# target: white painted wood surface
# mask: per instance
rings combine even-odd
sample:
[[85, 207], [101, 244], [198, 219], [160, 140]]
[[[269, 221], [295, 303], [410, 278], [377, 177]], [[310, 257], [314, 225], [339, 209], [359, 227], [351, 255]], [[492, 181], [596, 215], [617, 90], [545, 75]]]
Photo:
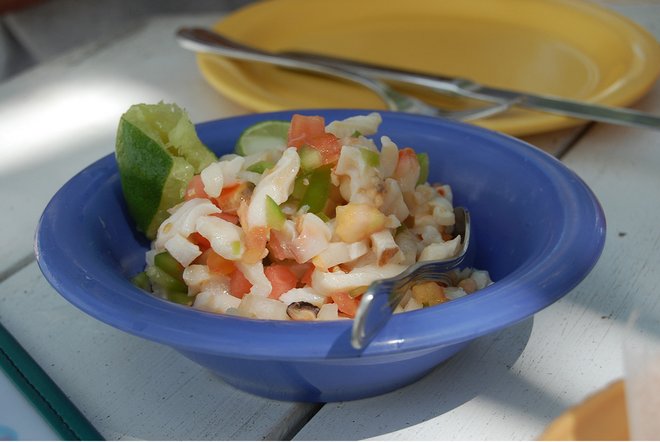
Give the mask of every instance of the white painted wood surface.
[[[385, 439], [393, 440], [530, 440], [538, 438], [546, 426], [567, 408], [623, 376], [622, 353], [622, 335], [632, 304], [643, 299], [660, 296], [660, 142], [660, 132], [596, 124], [592, 126], [561, 158], [566, 165], [579, 174], [598, 196], [606, 215], [608, 230], [604, 252], [593, 272], [572, 292], [531, 319], [494, 335], [482, 338], [418, 383], [390, 394], [361, 401], [326, 405], [296, 436], [297, 440]], [[602, 3], [630, 16], [660, 38], [660, 3], [645, 1], [604, 1]], [[637, 109], [660, 114], [660, 82], [636, 105]]]
[[[217, 17], [162, 17], [107, 47], [87, 47], [0, 85], [0, 193], [6, 212], [0, 232], [0, 245], [13, 252], [0, 254], [0, 319], [107, 439], [278, 439], [290, 436], [316, 410], [315, 406], [269, 401], [236, 391], [168, 348], [122, 333], [83, 314], [63, 300], [44, 280], [32, 258], [32, 241], [38, 217], [55, 190], [84, 166], [112, 151], [117, 118], [131, 103], [172, 100], [187, 108], [195, 122], [248, 112], [224, 99], [207, 85], [196, 68], [193, 55], [177, 47], [172, 30], [183, 24], [211, 24]], [[479, 340], [414, 385], [381, 397], [348, 403], [327, 404], [297, 433], [296, 439], [534, 439], [556, 415], [621, 375], [620, 335], [632, 298], [658, 294], [660, 253], [659, 209], [660, 132], [595, 125], [527, 138], [530, 142], [556, 155], [566, 152], [562, 159], [592, 187], [605, 207], [609, 229], [604, 255], [590, 276], [566, 297], [534, 317], [515, 326]], [[660, 2], [601, 0], [605, 4], [631, 16], [657, 34], [660, 17]], [[659, 85], [637, 107], [660, 114]]]
[[224, 440], [247, 439], [252, 440], [285, 438], [301, 419], [316, 409], [316, 405], [271, 401], [243, 393], [227, 385], [208, 371], [167, 347], [121, 332], [82, 313], [57, 294], [43, 278], [35, 262], [4, 281], [0, 295], [0, 321], [20, 342], [105, 438], [123, 440]]
[[144, 27], [106, 47], [88, 46], [28, 72], [0, 85], [0, 199], [5, 210], [0, 231], [0, 243], [13, 253], [0, 253], [0, 278], [31, 259], [33, 237], [38, 218], [49, 199], [63, 183], [84, 167], [99, 158], [114, 151], [114, 139], [118, 118], [132, 103], [141, 102], [173, 101], [188, 109], [193, 121], [202, 121], [248, 112], [219, 95], [201, 79], [193, 54], [180, 48], [174, 40], [173, 32], [177, 25], [214, 23], [219, 17], [195, 16], [170, 18]]
[[[660, 136], [655, 132], [596, 126], [565, 156], [564, 161], [586, 181], [598, 196], [604, 208], [608, 222], [608, 231], [604, 253], [593, 272], [571, 293], [530, 320], [495, 335], [482, 338], [418, 383], [388, 395], [356, 402], [326, 405], [295, 437], [301, 440], [317, 439], [462, 440], [529, 440], [537, 438], [548, 423], [566, 409], [623, 375], [622, 356], [622, 333], [632, 304], [641, 299], [660, 296], [658, 268], [660, 261], [660, 195]], [[638, 108], [660, 113], [660, 87], [656, 87], [651, 96]]]
[[46, 283], [33, 260], [33, 238], [39, 216], [50, 198], [64, 182], [93, 161], [114, 151], [114, 137], [119, 116], [132, 104], [139, 102], [174, 101], [187, 108], [195, 122], [247, 112], [214, 92], [201, 78], [192, 53], [179, 48], [172, 35], [176, 25], [213, 23], [218, 18], [195, 16], [158, 20], [107, 47], [89, 47], [37, 68], [0, 86], [0, 197], [5, 209], [0, 237], [4, 252], [0, 256], [0, 320], [107, 439], [211, 439], [283, 439], [316, 405], [270, 401], [237, 391], [170, 349], [117, 331], [81, 313], [62, 298]]

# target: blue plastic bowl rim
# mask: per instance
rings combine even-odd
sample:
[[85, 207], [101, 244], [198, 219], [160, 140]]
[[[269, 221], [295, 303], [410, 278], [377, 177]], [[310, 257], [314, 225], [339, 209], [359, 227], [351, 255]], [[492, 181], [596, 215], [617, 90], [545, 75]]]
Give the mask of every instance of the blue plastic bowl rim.
[[[473, 295], [434, 307], [393, 316], [386, 328], [365, 350], [358, 351], [351, 348], [349, 342], [351, 320], [309, 323], [259, 320], [207, 313], [165, 301], [139, 290], [117, 272], [89, 274], [86, 263], [76, 258], [81, 246], [57, 239], [57, 222], [79, 222], [80, 218], [73, 212], [67, 220], [55, 219], [52, 214], [62, 205], [71, 204], [81, 191], [117, 175], [115, 156], [110, 154], [84, 169], [65, 184], [49, 202], [38, 224], [35, 247], [38, 264], [47, 280], [67, 300], [92, 317], [124, 331], [186, 351], [253, 359], [319, 360], [329, 358], [390, 357], [394, 354], [448, 346], [467, 341], [515, 323], [550, 305], [577, 285], [595, 265], [604, 247], [605, 219], [599, 202], [585, 183], [557, 159], [537, 148], [515, 138], [472, 125], [435, 118], [377, 110], [385, 119], [423, 123], [433, 130], [456, 132], [491, 143], [525, 158], [528, 163], [543, 170], [575, 217], [589, 222], [572, 223], [566, 215], [560, 229], [563, 240], [545, 255], [537, 257], [501, 280]], [[361, 109], [306, 109], [247, 115], [211, 121], [197, 125], [200, 135], [218, 125], [240, 123], [246, 126], [267, 119], [289, 119], [293, 113], [319, 114], [338, 119], [369, 112]], [[564, 268], [567, 256], [574, 262], [570, 276], [559, 278], [557, 272]]]

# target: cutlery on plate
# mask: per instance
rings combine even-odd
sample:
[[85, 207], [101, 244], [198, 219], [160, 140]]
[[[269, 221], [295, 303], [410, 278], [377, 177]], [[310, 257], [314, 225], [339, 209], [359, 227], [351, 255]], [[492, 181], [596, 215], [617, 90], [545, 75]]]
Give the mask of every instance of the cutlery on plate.
[[655, 129], [660, 131], [660, 116], [625, 108], [607, 106], [575, 100], [545, 95], [528, 93], [507, 89], [486, 86], [465, 78], [457, 78], [407, 70], [337, 57], [297, 51], [289, 51], [281, 53], [299, 60], [309, 61], [337, 67], [367, 76], [384, 80], [417, 85], [430, 88], [434, 90], [474, 99], [499, 103], [506, 102], [514, 102], [516, 106], [588, 120], [612, 124]]
[[237, 59], [267, 63], [284, 67], [318, 73], [343, 79], [366, 87], [376, 94], [387, 106], [389, 110], [434, 116], [457, 120], [470, 120], [484, 118], [505, 111], [512, 105], [513, 101], [507, 100], [492, 101], [481, 107], [462, 110], [455, 110], [441, 109], [426, 103], [415, 97], [396, 91], [382, 81], [344, 68], [291, 56], [272, 53], [248, 46], [230, 39], [213, 31], [201, 28], [180, 28], [176, 34], [178, 42], [182, 47], [198, 52], [212, 53]]
[[455, 220], [454, 233], [461, 236], [461, 249], [457, 256], [442, 260], [418, 262], [396, 277], [374, 281], [363, 294], [354, 319], [351, 336], [351, 345], [358, 350], [364, 348], [388, 322], [396, 308], [406, 295], [408, 290], [413, 285], [425, 281], [437, 281], [444, 282], [447, 286], [451, 285], [450, 279], [446, 272], [456, 269], [463, 264], [471, 265], [473, 247], [470, 248], [470, 221], [469, 212], [464, 207], [454, 207]]

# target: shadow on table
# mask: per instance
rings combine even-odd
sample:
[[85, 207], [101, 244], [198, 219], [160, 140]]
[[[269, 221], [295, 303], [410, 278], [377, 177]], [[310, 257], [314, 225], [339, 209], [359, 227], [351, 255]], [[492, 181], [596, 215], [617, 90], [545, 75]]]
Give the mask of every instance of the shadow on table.
[[[388, 403], [386, 416], [382, 415], [382, 409], [373, 409], [367, 406], [361, 407], [359, 402], [327, 404], [325, 408], [336, 422], [354, 422], [350, 425], [351, 439], [361, 439], [381, 436], [416, 425], [446, 413], [480, 396], [484, 400], [505, 404], [509, 407], [523, 410], [532, 419], [545, 420], [560, 413], [567, 405], [540, 387], [517, 375], [512, 368], [522, 353], [529, 339], [533, 326], [533, 317], [504, 330], [476, 340], [467, 348], [434, 370], [431, 374], [409, 387], [381, 396], [382, 400]], [[333, 425], [313, 425], [314, 434], [308, 434], [304, 429], [295, 438], [324, 440], [345, 438], [344, 430], [340, 429], [335, 433]], [[324, 433], [318, 433], [319, 428], [329, 429]], [[541, 396], [542, 400], [529, 400], [532, 396], [536, 398]], [[356, 409], [360, 410], [359, 416], [354, 413]], [[531, 408], [530, 403], [538, 404]], [[321, 412], [314, 420], [325, 413]], [[545, 402], [544, 406], [537, 405]]]

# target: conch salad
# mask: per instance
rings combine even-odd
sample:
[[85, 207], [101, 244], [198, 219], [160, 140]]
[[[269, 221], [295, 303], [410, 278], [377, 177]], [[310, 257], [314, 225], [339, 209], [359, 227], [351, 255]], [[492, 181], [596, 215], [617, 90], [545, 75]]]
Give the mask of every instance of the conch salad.
[[[408, 147], [400, 147], [388, 136], [380, 136], [379, 145], [370, 137], [378, 131], [382, 118], [377, 112], [328, 123], [320, 116], [294, 115], [290, 122], [266, 122], [253, 130], [254, 136], [245, 138], [235, 154], [224, 155], [192, 177], [182, 202], [169, 209], [169, 216], [159, 227], [146, 258], [146, 274], [155, 295], [205, 311], [263, 319], [292, 320], [334, 320], [354, 317], [362, 294], [374, 280], [395, 276], [417, 261], [449, 258], [458, 253], [462, 239], [452, 234], [454, 219], [451, 188], [447, 185], [427, 183], [428, 157]], [[452, 287], [430, 281], [413, 286], [396, 311], [409, 311], [446, 302], [474, 292], [492, 283], [488, 272], [471, 269], [451, 273]], [[285, 130], [286, 137], [269, 136], [269, 126]]]

